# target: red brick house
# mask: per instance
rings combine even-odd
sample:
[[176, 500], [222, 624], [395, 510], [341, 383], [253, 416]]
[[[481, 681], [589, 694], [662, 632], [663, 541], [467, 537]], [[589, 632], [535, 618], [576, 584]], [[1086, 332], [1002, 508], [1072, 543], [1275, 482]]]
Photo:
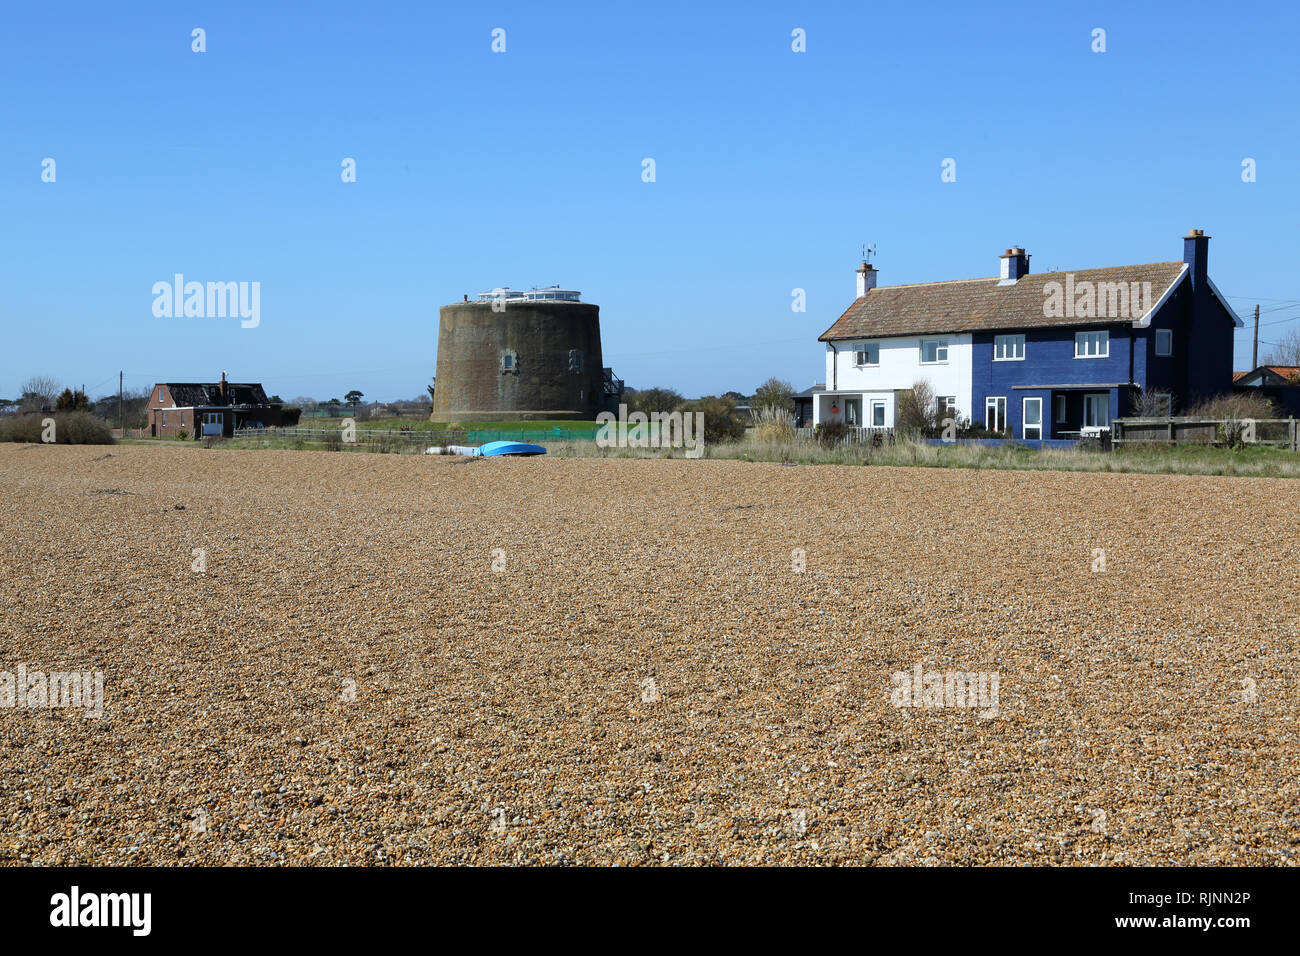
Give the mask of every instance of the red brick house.
[[[190, 383], [168, 382], [155, 384], [150, 396], [148, 410], [150, 435], [154, 437], [178, 437], [182, 429], [189, 438], [198, 439], [207, 436], [231, 436], [237, 428], [268, 427], [296, 423], [296, 415], [286, 416], [282, 404], [270, 402], [261, 383], [229, 383], [224, 372], [218, 383]], [[287, 422], [285, 417], [292, 417], [295, 421]]]

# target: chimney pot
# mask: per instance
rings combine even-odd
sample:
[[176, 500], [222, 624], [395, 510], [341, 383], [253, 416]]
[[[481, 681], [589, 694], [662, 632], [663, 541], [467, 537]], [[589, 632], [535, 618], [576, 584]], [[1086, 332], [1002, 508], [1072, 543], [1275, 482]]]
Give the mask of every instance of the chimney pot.
[[1001, 257], [1000, 284], [1013, 284], [1029, 272], [1029, 256], [1023, 247], [1009, 247]]
[[863, 261], [856, 271], [857, 281], [857, 297], [860, 298], [876, 287], [878, 272], [870, 263]]

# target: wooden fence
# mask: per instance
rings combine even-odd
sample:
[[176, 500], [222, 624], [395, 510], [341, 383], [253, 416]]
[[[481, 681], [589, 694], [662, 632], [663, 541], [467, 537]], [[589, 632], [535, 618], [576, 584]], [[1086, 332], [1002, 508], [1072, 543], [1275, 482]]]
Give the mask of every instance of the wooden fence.
[[[844, 444], [892, 444], [897, 440], [894, 429], [887, 427], [850, 427], [845, 430], [842, 440]], [[809, 427], [795, 429], [795, 435], [797, 439], [812, 440], [816, 437], [814, 428]]]
[[1238, 419], [1220, 420], [1186, 417], [1168, 418], [1137, 418], [1117, 419], [1112, 422], [1111, 439], [1115, 447], [1127, 444], [1222, 444], [1237, 441], [1246, 444], [1282, 447], [1292, 450], [1299, 450], [1296, 419]]

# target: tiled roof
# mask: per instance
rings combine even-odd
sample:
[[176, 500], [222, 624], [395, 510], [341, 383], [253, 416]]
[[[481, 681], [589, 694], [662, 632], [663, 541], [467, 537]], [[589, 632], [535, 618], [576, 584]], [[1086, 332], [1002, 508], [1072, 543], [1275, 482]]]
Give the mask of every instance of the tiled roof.
[[[1233, 379], [1234, 383], [1258, 373], [1270, 373], [1288, 384], [1292, 378], [1300, 378], [1300, 366], [1265, 365], [1245, 372], [1234, 372]], [[1259, 374], [1263, 384], [1269, 384], [1268, 374]]]
[[[1048, 294], [1044, 287], [1051, 281], [1066, 285], [1067, 271], [1025, 275], [1014, 284], [1000, 285], [997, 277], [878, 287], [854, 301], [833, 326], [819, 337], [820, 341], [1004, 329], [1017, 329], [1086, 324], [1091, 320], [1070, 316], [1053, 317], [1044, 315]], [[1178, 278], [1185, 265], [1181, 262], [1157, 263], [1071, 271], [1076, 290], [1081, 282], [1151, 283], [1151, 304], [1155, 304]]]
[[[212, 406], [223, 404], [220, 399], [220, 383], [179, 383], [163, 382], [170, 396], [179, 407]], [[268, 404], [268, 399], [260, 383], [228, 383], [228, 405], [257, 405]]]

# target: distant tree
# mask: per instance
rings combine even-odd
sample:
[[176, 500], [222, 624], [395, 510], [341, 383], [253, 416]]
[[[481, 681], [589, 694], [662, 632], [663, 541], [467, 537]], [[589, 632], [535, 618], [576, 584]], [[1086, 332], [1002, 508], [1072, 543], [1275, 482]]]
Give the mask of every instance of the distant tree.
[[1263, 360], [1263, 364], [1268, 365], [1291, 366], [1300, 366], [1300, 329], [1293, 329], [1280, 337], [1279, 341], [1274, 344]]
[[284, 400], [277, 394], [273, 395], [269, 398], [269, 402], [273, 404], [284, 404]]
[[356, 407], [364, 396], [364, 393], [359, 390], [354, 389], [346, 393], [344, 397], [345, 402], [355, 409]]
[[339, 410], [343, 403], [337, 398], [330, 398], [325, 404], [331, 417], [337, 417]]
[[743, 437], [745, 430], [745, 421], [737, 411], [735, 400], [725, 396], [706, 396], [700, 399], [686, 403], [684, 410], [688, 412], [702, 412], [704, 416], [704, 436], [706, 444], [716, 444], [735, 441]]
[[299, 396], [292, 399], [291, 405], [300, 409], [306, 414], [312, 414], [317, 411], [319, 404], [315, 399], [309, 396]]
[[85, 392], [75, 391], [70, 388], [65, 388], [55, 401], [54, 409], [61, 412], [68, 411], [87, 411], [91, 408]]
[[50, 376], [32, 376], [20, 386], [21, 395], [20, 402], [24, 411], [33, 410], [38, 410], [47, 405], [52, 405], [59, 394], [60, 386], [57, 380]]
[[436, 376], [427, 387], [426, 385], [426, 391], [427, 389], [429, 403], [432, 404], [435, 396]]
[[737, 404], [745, 404], [749, 403], [749, 397], [735, 390], [724, 392], [722, 398], [728, 398]]
[[648, 389], [636, 391], [626, 400], [630, 410], [650, 414], [658, 412], [673, 412], [683, 405], [683, 397], [673, 389], [658, 387], [653, 387]]
[[780, 409], [794, 409], [793, 397], [795, 390], [789, 382], [772, 377], [761, 384], [756, 390], [751, 405], [756, 408], [772, 407]]

